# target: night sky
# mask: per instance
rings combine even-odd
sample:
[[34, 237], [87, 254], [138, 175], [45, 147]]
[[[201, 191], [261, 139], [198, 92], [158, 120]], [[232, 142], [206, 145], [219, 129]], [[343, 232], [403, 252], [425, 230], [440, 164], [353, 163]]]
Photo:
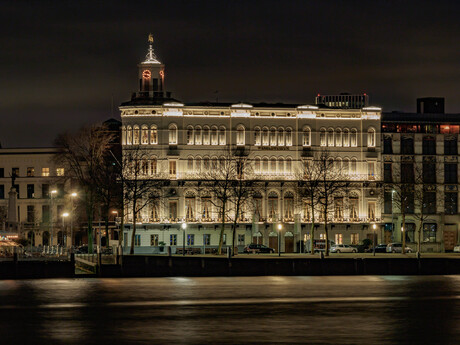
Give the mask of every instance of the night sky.
[[313, 104], [316, 93], [333, 94], [344, 92], [370, 94], [370, 104], [384, 107], [384, 111], [400, 110], [414, 112], [417, 97], [436, 96], [446, 97], [446, 112], [460, 112], [460, 1], [403, 1], [351, 1], [267, 1], [192, 1], [63, 1], [3, 1], [1, 5], [0, 56], [0, 141], [3, 147], [50, 146], [59, 132], [111, 118], [113, 96], [113, 116], [119, 119], [118, 104], [130, 99], [131, 93], [137, 89], [137, 63], [143, 60], [147, 51], [147, 37], [150, 32], [154, 34], [156, 55], [166, 66], [166, 88], [173, 92], [172, 96], [185, 102], [214, 101], [237, 102], [287, 102]]

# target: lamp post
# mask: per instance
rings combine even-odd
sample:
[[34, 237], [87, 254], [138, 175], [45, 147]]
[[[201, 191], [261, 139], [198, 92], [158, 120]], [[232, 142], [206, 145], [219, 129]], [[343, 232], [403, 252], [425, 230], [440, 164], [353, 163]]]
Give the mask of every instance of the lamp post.
[[282, 228], [282, 224], [278, 224], [278, 251], [279, 257], [281, 256], [280, 247], [280, 236]]
[[50, 244], [52, 247], [53, 243], [53, 223], [53, 197], [56, 193], [57, 195], [57, 190], [52, 190], [51, 193], [50, 197], [51, 201], [50, 214], [50, 224], [51, 240]]
[[70, 247], [72, 251], [73, 245], [73, 226], [74, 208], [74, 199], [77, 195], [76, 191], [70, 194], [71, 198], [71, 209], [70, 226]]
[[[404, 240], [403, 242], [404, 236], [404, 227], [401, 227], [401, 242], [402, 244], [406, 242]], [[405, 246], [402, 245], [401, 252], [403, 254], [405, 254]]]
[[[65, 218], [69, 216], [69, 213], [68, 212], [64, 212], [62, 215], [62, 221], [63, 230], [62, 232], [64, 237], [65, 231]], [[65, 245], [67, 244], [65, 243], [64, 243]]]
[[373, 226], [373, 256], [375, 256], [376, 239], [376, 226], [377, 228], [376, 224], [373, 224], [372, 228]]
[[181, 226], [183, 230], [183, 256], [185, 256], [185, 238], [186, 238], [185, 234], [187, 225], [186, 222], [183, 222]]

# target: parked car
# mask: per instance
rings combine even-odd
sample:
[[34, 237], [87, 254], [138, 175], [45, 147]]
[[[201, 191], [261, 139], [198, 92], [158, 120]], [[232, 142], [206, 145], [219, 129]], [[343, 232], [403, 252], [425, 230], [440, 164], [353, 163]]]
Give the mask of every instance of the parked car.
[[331, 247], [330, 252], [333, 253], [357, 253], [357, 249], [349, 245], [343, 244], [336, 244], [332, 246]]
[[[401, 253], [402, 251], [402, 243], [389, 243], [386, 248], [386, 252], [391, 253]], [[410, 247], [406, 246], [405, 248], [405, 252], [407, 253], [411, 253], [412, 251], [412, 249]]]
[[386, 253], [387, 251], [387, 244], [378, 244], [375, 248], [375, 252], [378, 253]]
[[[314, 253], [324, 252], [325, 250], [326, 243], [325, 239], [315, 239], [313, 243], [314, 247]], [[310, 240], [307, 240], [305, 246], [305, 252], [309, 253], [311, 248], [310, 247], [311, 243]], [[329, 241], [329, 251], [334, 244], [335, 246], [335, 242], [330, 240]]]
[[261, 244], [250, 244], [244, 248], [244, 253], [274, 253], [275, 251], [275, 249], [271, 248]]
[[456, 245], [453, 250], [453, 252], [460, 252], [460, 245]]

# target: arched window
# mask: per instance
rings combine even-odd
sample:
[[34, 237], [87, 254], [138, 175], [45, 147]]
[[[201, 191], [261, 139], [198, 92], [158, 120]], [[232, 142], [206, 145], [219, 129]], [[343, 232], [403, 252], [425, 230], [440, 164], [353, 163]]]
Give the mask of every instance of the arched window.
[[211, 162], [211, 167], [212, 171], [217, 171], [218, 169], [218, 158], [216, 157], [212, 157]]
[[216, 126], [213, 126], [211, 129], [211, 145], [218, 145], [218, 130]]
[[341, 147], [342, 145], [342, 132], [340, 128], [337, 128], [336, 130], [335, 139], [336, 145], [337, 147]]
[[193, 132], [193, 128], [192, 126], [188, 126], [187, 128], [186, 137], [186, 141], [187, 145], [193, 145], [194, 141]]
[[151, 145], [155, 145], [158, 144], [158, 134], [157, 127], [154, 125], [153, 124], [150, 128], [150, 143]]
[[133, 127], [129, 126], [127, 128], [127, 145], [131, 145], [132, 143], [132, 128]]
[[264, 146], [268, 146], [269, 144], [269, 131], [267, 127], [264, 127], [262, 130], [262, 145]]
[[303, 130], [303, 146], [306, 147], [311, 146], [311, 129], [309, 127], [305, 127]]
[[254, 130], [254, 145], [258, 146], [261, 145], [261, 131], [259, 127], [256, 127]]
[[292, 146], [292, 130], [291, 128], [287, 128], [286, 131], [286, 136], [285, 138], [286, 146]]
[[276, 158], [272, 157], [270, 160], [270, 174], [276, 174], [277, 171], [276, 166]]
[[327, 141], [327, 146], [334, 146], [334, 130], [333, 128], [329, 128], [328, 132]]
[[141, 128], [141, 144], [145, 145], [149, 143], [148, 136], [148, 126], [146, 125], [142, 125]]
[[168, 129], [169, 131], [169, 145], [177, 145], [177, 127], [175, 124], [171, 124]]
[[350, 140], [350, 144], [352, 147], [356, 147], [358, 144], [357, 131], [358, 130], [354, 128], [352, 129], [351, 130]]
[[141, 174], [145, 176], [149, 175], [148, 174], [149, 165], [147, 160], [142, 160], [141, 163]]
[[262, 171], [264, 174], [268, 174], [268, 162], [269, 162], [267, 157], [264, 157], [262, 161]]
[[238, 125], [237, 128], [237, 133], [236, 144], [240, 146], [246, 145], [245, 144], [245, 129], [243, 125]]
[[349, 147], [349, 131], [346, 127], [343, 131], [342, 142], [344, 147]]
[[133, 145], [138, 145], [139, 143], [139, 126], [137, 125], [136, 124], [133, 128]]
[[187, 172], [189, 173], [193, 171], [193, 157], [188, 157], [187, 162]]
[[376, 133], [375, 129], [371, 127], [371, 128], [368, 129], [368, 147], [375, 147], [376, 143]]
[[275, 220], [276, 217], [278, 213], [278, 194], [275, 192], [270, 192], [268, 196], [268, 217], [272, 219], [270, 220]]
[[272, 127], [270, 130], [270, 146], [276, 146], [277, 144], [276, 132], [276, 128]]
[[202, 138], [201, 127], [196, 125], [194, 133], [195, 135], [195, 145], [201, 145], [202, 143]]
[[291, 174], [292, 172], [292, 159], [291, 157], [287, 157], [285, 167], [285, 173], [287, 174]]
[[191, 221], [195, 221], [195, 194], [192, 192], [187, 192], [185, 196], [185, 208], [186, 206], [185, 212], [186, 216], [186, 220]]
[[209, 145], [210, 143], [210, 131], [209, 126], [204, 126], [203, 131], [203, 145]]
[[122, 126], [122, 145], [126, 145], [127, 141], [126, 142], [126, 137], [127, 133], [126, 128], [125, 126]]
[[205, 171], [209, 171], [210, 165], [210, 161], [209, 157], [204, 157], [203, 160], [203, 170]]
[[350, 218], [354, 221], [358, 220], [359, 214], [359, 198], [357, 194], [352, 192], [349, 198]]
[[278, 163], [278, 173], [279, 175], [283, 175], [285, 171], [285, 163], [284, 158], [280, 157], [282, 158], [279, 158]]
[[320, 131], [320, 146], [326, 146], [326, 130], [325, 128], [321, 128]]
[[285, 142], [284, 130], [283, 128], [279, 128], [278, 131], [278, 146], [284, 146]]
[[256, 174], [260, 174], [261, 170], [261, 161], [259, 157], [256, 157], [254, 161], [254, 170]]
[[340, 174], [342, 173], [341, 168], [342, 170], [342, 159], [339, 157], [337, 157], [335, 161], [334, 169], [335, 169], [336, 174]]
[[150, 159], [150, 175], [156, 175], [157, 173], [157, 159], [154, 157]]
[[294, 219], [294, 195], [293, 193], [288, 191], [284, 195], [284, 215], [285, 221], [293, 221]]
[[201, 159], [200, 157], [196, 157], [195, 160], [195, 171], [197, 172], [201, 172]]
[[348, 158], [344, 158], [342, 164], [342, 173], [346, 175], [350, 174], [349, 173], [349, 160]]
[[226, 128], [223, 126], [222, 125], [219, 129], [219, 145], [226, 145]]
[[357, 160], [356, 158], [352, 158], [351, 161], [351, 166], [350, 173], [354, 175], [357, 173]]

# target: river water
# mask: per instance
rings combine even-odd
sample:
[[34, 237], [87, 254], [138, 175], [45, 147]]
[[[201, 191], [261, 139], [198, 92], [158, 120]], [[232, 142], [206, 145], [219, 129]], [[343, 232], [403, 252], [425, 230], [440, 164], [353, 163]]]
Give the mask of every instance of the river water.
[[296, 343], [327, 344], [460, 344], [460, 276], [358, 276], [336, 277], [268, 277], [90, 279], [0, 280], [0, 344], [241, 344], [261, 343], [291, 344]]

